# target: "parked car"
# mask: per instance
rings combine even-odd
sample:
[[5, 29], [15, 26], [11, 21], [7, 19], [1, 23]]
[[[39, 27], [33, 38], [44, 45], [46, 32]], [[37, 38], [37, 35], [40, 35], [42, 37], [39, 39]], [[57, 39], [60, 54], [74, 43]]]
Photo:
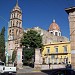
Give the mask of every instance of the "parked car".
[[9, 67], [5, 66], [4, 62], [0, 61], [0, 74], [16, 74], [16, 67]]

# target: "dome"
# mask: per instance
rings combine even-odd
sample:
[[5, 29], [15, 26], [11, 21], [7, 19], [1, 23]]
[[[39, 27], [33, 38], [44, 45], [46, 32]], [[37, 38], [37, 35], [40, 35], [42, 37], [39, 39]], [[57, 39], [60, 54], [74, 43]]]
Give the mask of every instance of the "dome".
[[60, 31], [60, 29], [58, 25], [58, 23], [57, 25], [54, 19], [48, 30], [49, 31], [57, 30]]

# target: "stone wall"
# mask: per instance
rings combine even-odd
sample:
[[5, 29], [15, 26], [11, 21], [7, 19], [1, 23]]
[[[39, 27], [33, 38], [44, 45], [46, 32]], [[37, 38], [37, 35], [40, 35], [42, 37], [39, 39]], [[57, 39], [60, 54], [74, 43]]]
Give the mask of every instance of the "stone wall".
[[55, 42], [68, 42], [70, 40], [66, 37], [62, 36], [56, 36], [52, 34], [46, 30], [43, 29], [38, 27], [33, 27], [35, 28], [29, 28], [24, 31], [26, 32], [32, 29], [33, 30], [37, 31], [39, 34], [40, 32], [40, 34], [42, 37], [42, 44], [44, 45], [49, 44]]
[[38, 49], [35, 49], [35, 57], [34, 68], [39, 69], [41, 69], [42, 60], [40, 48], [36, 48]]
[[18, 48], [17, 53], [17, 68], [20, 68], [18, 69], [22, 68], [22, 48]]

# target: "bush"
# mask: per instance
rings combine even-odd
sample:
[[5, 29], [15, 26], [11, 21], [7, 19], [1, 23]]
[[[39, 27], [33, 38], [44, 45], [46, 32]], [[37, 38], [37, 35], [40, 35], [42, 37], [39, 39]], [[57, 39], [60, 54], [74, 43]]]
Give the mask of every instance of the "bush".
[[12, 56], [12, 62], [14, 62], [16, 57], [16, 53], [17, 53], [14, 49]]

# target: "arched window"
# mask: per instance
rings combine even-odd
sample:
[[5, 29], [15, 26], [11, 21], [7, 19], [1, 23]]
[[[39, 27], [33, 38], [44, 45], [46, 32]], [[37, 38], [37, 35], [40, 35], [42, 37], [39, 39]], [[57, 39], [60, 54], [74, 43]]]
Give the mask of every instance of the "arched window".
[[13, 22], [13, 28], [14, 26], [14, 20]]
[[15, 17], [15, 12], [14, 14], [14, 19]]
[[14, 26], [14, 21], [13, 23], [13, 28]]
[[9, 30], [9, 33], [11, 33], [11, 30]]
[[21, 27], [21, 22], [19, 22], [19, 27]]
[[13, 19], [13, 15], [12, 13], [12, 17]]
[[59, 36], [61, 36], [61, 33], [59, 33]]
[[12, 29], [12, 33], [14, 33], [14, 29]]
[[19, 15], [20, 20], [21, 19], [21, 15]]
[[55, 36], [57, 36], [57, 32], [55, 32]]
[[18, 28], [16, 31], [16, 35], [18, 35]]
[[11, 35], [11, 30], [9, 30], [9, 35]]
[[12, 26], [12, 20], [11, 22], [11, 28]]
[[16, 23], [16, 26], [18, 26], [18, 20]]

